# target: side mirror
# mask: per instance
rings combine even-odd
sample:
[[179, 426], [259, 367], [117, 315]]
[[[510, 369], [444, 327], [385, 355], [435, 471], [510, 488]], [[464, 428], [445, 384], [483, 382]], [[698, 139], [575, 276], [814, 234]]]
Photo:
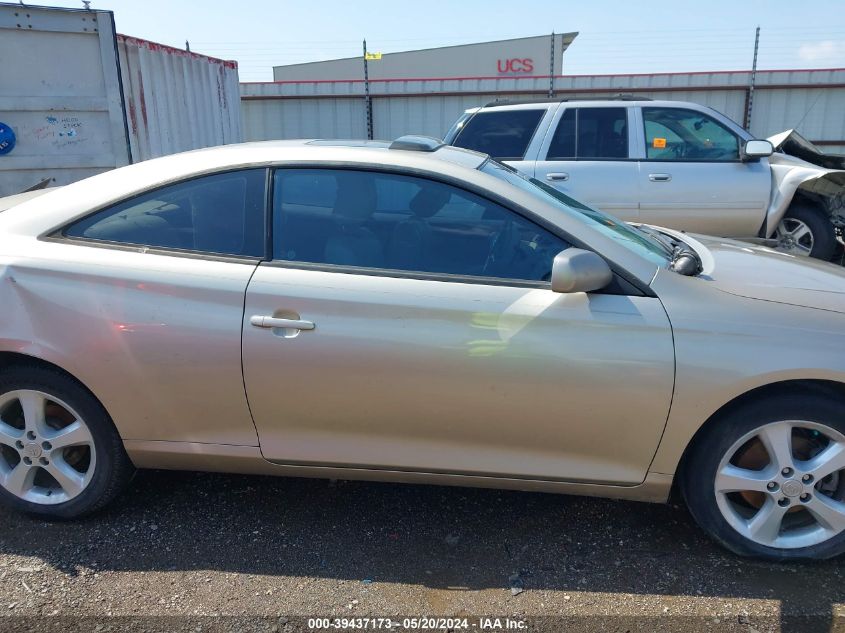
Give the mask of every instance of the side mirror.
[[767, 140], [749, 140], [744, 144], [742, 152], [742, 160], [747, 161], [760, 159], [759, 158], [771, 156], [774, 150], [772, 143]]
[[589, 292], [602, 289], [611, 283], [614, 275], [607, 263], [596, 253], [576, 248], [569, 248], [559, 253], [554, 259], [551, 276], [551, 285], [554, 292], [567, 293]]

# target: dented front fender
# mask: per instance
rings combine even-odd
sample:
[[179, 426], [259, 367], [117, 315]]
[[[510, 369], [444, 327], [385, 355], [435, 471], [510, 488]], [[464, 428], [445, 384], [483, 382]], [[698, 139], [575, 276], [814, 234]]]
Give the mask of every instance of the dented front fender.
[[[772, 235], [797, 194], [801, 191], [821, 199], [824, 207], [831, 215], [837, 215], [845, 197], [845, 157], [826, 155], [792, 129], [769, 138], [775, 148], [779, 150], [768, 159], [772, 173], [772, 191], [767, 216], [768, 237]], [[788, 153], [790, 150], [799, 153], [801, 157]]]

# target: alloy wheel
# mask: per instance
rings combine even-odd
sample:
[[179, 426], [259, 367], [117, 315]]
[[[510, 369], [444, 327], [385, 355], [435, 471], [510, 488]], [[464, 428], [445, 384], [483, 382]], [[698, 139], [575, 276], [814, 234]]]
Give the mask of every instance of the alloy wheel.
[[85, 421], [62, 401], [48, 394], [33, 390], [17, 390], [0, 395], [0, 484], [5, 490], [19, 498], [37, 504], [52, 505], [69, 501], [83, 492], [92, 479], [96, 464], [96, 455], [93, 437]]
[[780, 421], [764, 425], [740, 438], [725, 454], [715, 475], [714, 488], [718, 507], [723, 517], [741, 535], [758, 544], [773, 548], [792, 549], [812, 546], [825, 542], [845, 529], [845, 436], [826, 425], [804, 421]]
[[797, 218], [787, 217], [782, 219], [778, 226], [776, 231], [777, 245], [777, 250], [795, 255], [810, 256], [815, 243], [812, 231], [808, 225]]

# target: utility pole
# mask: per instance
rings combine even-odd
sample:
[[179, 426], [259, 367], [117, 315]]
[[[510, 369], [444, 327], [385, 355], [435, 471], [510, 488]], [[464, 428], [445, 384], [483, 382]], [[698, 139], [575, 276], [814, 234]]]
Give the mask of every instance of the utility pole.
[[551, 33], [550, 44], [550, 54], [549, 77], [549, 86], [548, 97], [551, 98], [554, 96], [554, 72], [555, 50], [555, 36], [554, 31]]
[[365, 104], [367, 128], [367, 136], [368, 140], [373, 140], [373, 128], [372, 109], [369, 86], [367, 49], [366, 38], [363, 41], [364, 86], [365, 94]]
[[752, 119], [753, 100], [756, 77], [757, 64], [760, 32], [760, 27], [757, 26], [755, 35], [755, 39], [752, 68], [748, 90], [747, 106], [745, 116], [744, 126], [746, 130], [750, 130]]

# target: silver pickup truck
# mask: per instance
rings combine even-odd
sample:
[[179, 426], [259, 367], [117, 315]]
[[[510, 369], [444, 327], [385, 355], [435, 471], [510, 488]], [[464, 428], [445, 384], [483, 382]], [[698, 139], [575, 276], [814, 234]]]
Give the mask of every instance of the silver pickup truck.
[[845, 158], [824, 155], [792, 130], [760, 142], [729, 118], [710, 108], [692, 103], [629, 98], [583, 101], [496, 102], [464, 112], [445, 136], [446, 143], [483, 152], [582, 201], [629, 222], [645, 223], [686, 231], [761, 242], [787, 252], [830, 260], [841, 253], [841, 238], [845, 224]]

